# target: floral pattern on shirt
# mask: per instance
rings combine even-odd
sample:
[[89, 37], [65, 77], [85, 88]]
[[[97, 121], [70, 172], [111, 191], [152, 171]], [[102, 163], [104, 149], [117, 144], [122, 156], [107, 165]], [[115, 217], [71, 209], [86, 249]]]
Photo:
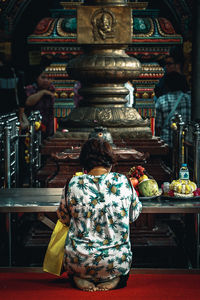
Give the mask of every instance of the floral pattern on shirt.
[[64, 224], [66, 219], [69, 214], [71, 218], [68, 235], [66, 240], [65, 255], [65, 267], [67, 271], [80, 277], [98, 282], [112, 279], [118, 276], [127, 274], [130, 270], [132, 259], [129, 228], [129, 221], [135, 221], [138, 217], [142, 209], [142, 205], [134, 189], [132, 189], [125, 175], [117, 173], [110, 173], [99, 176], [87, 175], [75, 176], [70, 180], [67, 191], [63, 190], [60, 206], [58, 209], [58, 216]]

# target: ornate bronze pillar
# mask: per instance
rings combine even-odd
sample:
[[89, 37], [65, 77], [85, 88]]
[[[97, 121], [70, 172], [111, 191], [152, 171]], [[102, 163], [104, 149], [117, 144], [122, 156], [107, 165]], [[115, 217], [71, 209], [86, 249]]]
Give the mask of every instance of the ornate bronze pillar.
[[76, 132], [90, 132], [94, 127], [99, 126], [107, 127], [114, 138], [151, 138], [152, 136], [148, 120], [143, 120], [138, 112], [133, 108], [125, 107], [126, 102], [125, 97], [129, 91], [124, 87], [124, 83], [138, 76], [141, 71], [141, 64], [136, 58], [130, 57], [125, 53], [126, 46], [131, 43], [132, 31], [132, 17], [131, 8], [127, 6], [127, 2], [123, 0], [86, 0], [84, 4], [77, 9], [77, 41], [83, 48], [85, 53], [70, 61], [67, 66], [67, 71], [71, 78], [80, 81], [82, 86], [79, 92], [83, 97], [80, 106], [73, 110], [64, 122], [64, 126], [71, 131]]

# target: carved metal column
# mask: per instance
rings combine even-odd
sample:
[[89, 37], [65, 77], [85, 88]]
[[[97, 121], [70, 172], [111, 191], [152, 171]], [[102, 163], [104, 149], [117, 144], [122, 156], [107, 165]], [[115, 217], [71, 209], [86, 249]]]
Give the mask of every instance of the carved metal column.
[[78, 93], [84, 97], [81, 101], [81, 105], [73, 110], [64, 122], [65, 127], [72, 131], [77, 131], [90, 132], [93, 127], [100, 126], [107, 127], [114, 138], [153, 138], [148, 120], [143, 120], [138, 112], [133, 108], [124, 107], [126, 102], [125, 97], [129, 91], [124, 87], [124, 83], [138, 76], [141, 71], [141, 64], [136, 58], [130, 57], [125, 53], [126, 46], [131, 43], [132, 31], [132, 13], [125, 0], [86, 0], [84, 4], [77, 9], [77, 42], [83, 46], [84, 54], [70, 61], [67, 66], [67, 71], [71, 78], [80, 81], [82, 86]]
[[178, 179], [179, 177], [179, 171], [182, 164], [184, 159], [183, 146], [184, 148], [183, 141], [183, 132], [185, 123], [183, 121], [181, 115], [177, 114], [175, 114], [175, 116], [173, 119], [173, 124], [172, 128], [173, 132], [173, 139], [172, 166], [173, 179]]

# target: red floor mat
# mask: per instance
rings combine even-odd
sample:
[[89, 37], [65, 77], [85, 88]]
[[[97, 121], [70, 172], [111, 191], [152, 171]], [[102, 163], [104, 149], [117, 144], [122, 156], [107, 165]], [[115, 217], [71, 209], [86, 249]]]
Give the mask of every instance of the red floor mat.
[[84, 300], [89, 299], [96, 300], [100, 299], [103, 300], [107, 299], [112, 300], [121, 300], [125, 299], [144, 300], [200, 300], [200, 274], [132, 274], [129, 278], [127, 288], [103, 292], [85, 292], [72, 288], [64, 273], [62, 277], [58, 277], [45, 273], [0, 273], [0, 300], [56, 300], [61, 299], [72, 300]]

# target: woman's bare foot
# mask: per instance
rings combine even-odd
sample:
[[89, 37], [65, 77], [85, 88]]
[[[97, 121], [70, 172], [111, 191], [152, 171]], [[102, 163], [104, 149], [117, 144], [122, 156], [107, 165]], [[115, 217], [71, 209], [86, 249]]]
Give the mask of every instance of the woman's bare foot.
[[96, 290], [99, 291], [105, 291], [110, 290], [115, 288], [119, 282], [120, 278], [118, 277], [113, 279], [112, 280], [97, 284], [96, 286]]
[[78, 288], [84, 291], [96, 291], [96, 289], [95, 285], [91, 282], [85, 279], [80, 278], [76, 276], [73, 277], [75, 283], [77, 287]]

